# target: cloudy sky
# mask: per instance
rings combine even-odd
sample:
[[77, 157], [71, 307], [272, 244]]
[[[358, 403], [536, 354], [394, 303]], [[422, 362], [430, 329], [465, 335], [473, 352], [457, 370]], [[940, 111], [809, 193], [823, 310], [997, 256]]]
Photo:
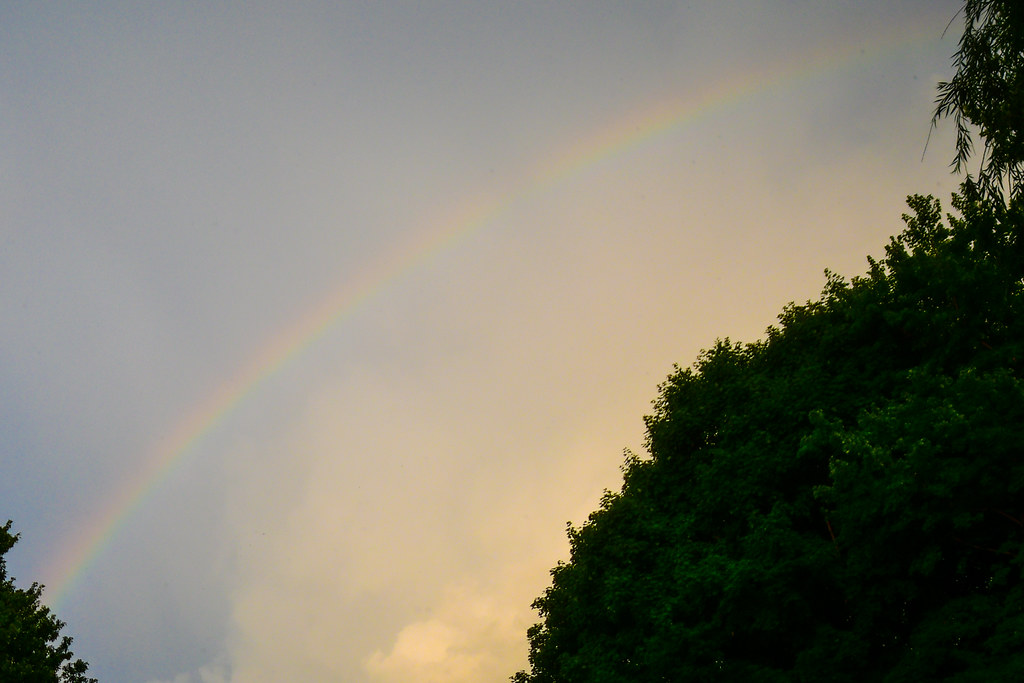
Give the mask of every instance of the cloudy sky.
[[23, 535], [7, 562], [21, 585], [37, 580], [96, 677], [126, 683], [501, 681], [525, 665], [530, 603], [548, 584], [548, 570], [567, 555], [565, 522], [581, 523], [606, 489], [618, 488], [623, 449], [643, 453], [643, 421], [662, 379], [719, 337], [758, 340], [784, 304], [818, 296], [825, 267], [852, 276], [898, 231], [907, 193], [951, 193], [949, 126], [939, 129], [922, 161], [936, 81], [948, 77], [959, 22], [942, 38], [958, 0], [564, 1], [442, 1], [434, 2], [0, 3], [0, 513]]

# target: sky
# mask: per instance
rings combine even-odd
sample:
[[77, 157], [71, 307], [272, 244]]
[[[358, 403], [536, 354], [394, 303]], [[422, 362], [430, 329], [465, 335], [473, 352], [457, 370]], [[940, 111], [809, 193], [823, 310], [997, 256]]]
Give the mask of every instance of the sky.
[[937, 81], [951, 77], [960, 2], [941, 0], [794, 0], [667, 2], [437, 0], [433, 2], [0, 3], [0, 511], [22, 537], [6, 560], [21, 587], [37, 581], [94, 677], [116, 683], [501, 681], [526, 665], [526, 630], [538, 617], [529, 604], [549, 585], [549, 569], [568, 557], [566, 523], [582, 524], [607, 489], [619, 489], [624, 451], [644, 453], [644, 416], [673, 365], [687, 366], [718, 338], [758, 341], [786, 303], [817, 298], [826, 270], [858, 275], [901, 227], [907, 194], [934, 194], [946, 202], [956, 187], [950, 126], [939, 126], [925, 149]]

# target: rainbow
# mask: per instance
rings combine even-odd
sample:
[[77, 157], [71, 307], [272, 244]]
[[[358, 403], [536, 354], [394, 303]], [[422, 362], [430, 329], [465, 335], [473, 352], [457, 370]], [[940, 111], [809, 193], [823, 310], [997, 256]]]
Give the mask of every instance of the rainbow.
[[360, 307], [399, 278], [470, 235], [487, 227], [504, 215], [532, 201], [602, 162], [607, 162], [759, 94], [866, 61], [875, 61], [899, 50], [940, 40], [943, 24], [924, 18], [921, 27], [911, 35], [893, 33], [876, 38], [872, 43], [838, 49], [833, 45], [791, 62], [778, 64], [722, 81], [694, 96], [665, 100], [638, 110], [615, 124], [579, 138], [575, 145], [546, 157], [518, 183], [494, 197], [467, 199], [442, 220], [436, 221], [350, 276], [294, 324], [265, 343], [253, 356], [211, 394], [196, 405], [144, 458], [144, 466], [122, 485], [117, 493], [80, 528], [73, 543], [61, 549], [58, 556], [48, 563], [43, 575], [55, 580], [45, 598], [55, 610], [73, 593], [77, 584], [154, 491], [187, 460], [193, 449], [248, 397]]

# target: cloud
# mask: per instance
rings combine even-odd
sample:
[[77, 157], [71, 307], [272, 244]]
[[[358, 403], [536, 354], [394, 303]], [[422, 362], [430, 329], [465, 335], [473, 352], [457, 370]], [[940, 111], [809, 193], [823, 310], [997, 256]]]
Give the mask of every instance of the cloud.
[[[477, 392], [478, 409], [450, 410], [478, 379], [464, 367], [467, 358], [444, 361], [441, 368], [399, 376], [372, 368], [346, 374], [345, 382], [323, 388], [291, 424], [283, 440], [240, 448], [230, 476], [229, 534], [237, 543], [228, 649], [233, 682], [283, 681], [502, 680], [526, 665], [526, 629], [534, 619], [530, 604], [548, 582], [548, 569], [565, 554], [562, 520], [536, 529], [539, 519], [580, 520], [596, 503], [603, 485], [614, 478], [620, 450], [598, 445], [603, 436], [571, 425], [550, 425], [541, 412], [517, 432], [502, 431], [485, 415], [498, 397]], [[608, 465], [603, 477], [595, 466], [603, 450]], [[434, 371], [449, 377], [446, 385], [428, 380]], [[529, 399], [495, 390], [512, 404]]]
[[470, 583], [446, 587], [434, 614], [428, 618], [412, 622], [399, 631], [391, 648], [386, 652], [377, 649], [366, 659], [364, 666], [372, 681], [383, 683], [404, 683], [410, 681], [457, 683], [503, 680], [515, 672], [509, 668], [512, 662], [525, 662], [526, 644], [521, 605], [513, 598], [518, 596], [495, 594]]

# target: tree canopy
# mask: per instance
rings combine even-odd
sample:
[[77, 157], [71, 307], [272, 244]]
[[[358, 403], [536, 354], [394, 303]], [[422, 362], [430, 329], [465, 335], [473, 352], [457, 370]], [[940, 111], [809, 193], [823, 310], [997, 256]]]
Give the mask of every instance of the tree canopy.
[[652, 415], [647, 418], [649, 458], [628, 457], [621, 492], [608, 494], [582, 527], [569, 530], [571, 559], [552, 570], [552, 584], [534, 604], [543, 620], [528, 631], [531, 669], [512, 678], [519, 683], [720, 680], [795, 681], [1017, 681], [1024, 670], [1024, 502], [1024, 236], [1021, 209], [983, 199], [954, 198], [960, 217], [943, 216], [936, 199], [914, 196], [904, 230], [864, 275], [848, 281], [830, 274], [820, 300], [787, 307], [764, 341], [746, 344], [719, 341], [690, 368], [678, 368], [661, 387]]
[[59, 635], [64, 623], [57, 619], [48, 608], [40, 603], [42, 586], [34, 582], [28, 589], [15, 588], [13, 577], [8, 576], [4, 556], [18, 540], [18, 535], [10, 533], [12, 522], [8, 521], [5, 526], [0, 526], [0, 681], [27, 683], [95, 683], [95, 679], [85, 677], [88, 665], [80, 659], [74, 659], [70, 649], [72, 638]]
[[721, 339], [689, 368], [677, 367], [662, 386], [646, 423], [649, 457], [627, 456], [620, 492], [608, 492], [582, 527], [569, 527], [570, 559], [552, 569], [552, 585], [533, 603], [542, 620], [528, 630], [530, 668], [511, 677], [515, 683], [632, 683], [648, 681], [901, 682], [1017, 682], [1024, 670], [1024, 195], [1020, 192], [1024, 159], [1024, 6], [1014, 0], [966, 0], [956, 76], [940, 86], [934, 122], [953, 115], [958, 131], [956, 166], [961, 170], [972, 153], [972, 124], [986, 147], [977, 181], [968, 176], [946, 217], [936, 198], [912, 195], [903, 230], [863, 275], [847, 280], [829, 272], [820, 298], [785, 308], [763, 341], [743, 344]]

